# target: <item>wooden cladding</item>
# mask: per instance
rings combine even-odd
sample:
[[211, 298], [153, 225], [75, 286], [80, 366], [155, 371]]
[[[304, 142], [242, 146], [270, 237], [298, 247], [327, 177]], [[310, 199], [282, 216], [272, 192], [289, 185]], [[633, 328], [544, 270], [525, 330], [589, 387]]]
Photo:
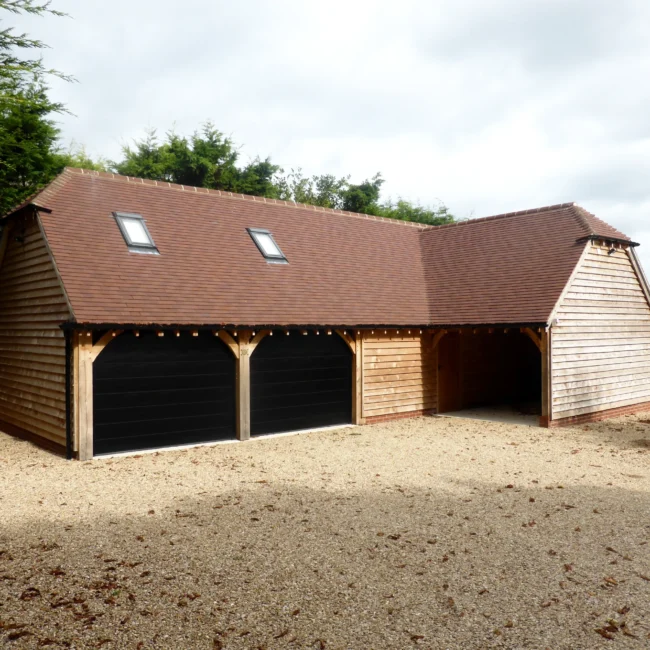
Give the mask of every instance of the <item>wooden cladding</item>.
[[70, 318], [70, 311], [56, 271], [36, 216], [30, 216], [13, 226], [6, 236], [6, 248], [0, 264], [0, 419], [60, 445], [65, 445], [65, 340], [59, 325]]
[[429, 333], [419, 334], [419, 330], [410, 334], [406, 331], [390, 330], [386, 332], [365, 332], [363, 336], [362, 355], [362, 367], [363, 403], [362, 414], [364, 418], [409, 412], [435, 409], [437, 405], [437, 390], [435, 352], [431, 348], [431, 337]]
[[552, 328], [552, 419], [559, 419], [617, 408], [650, 401], [650, 307], [627, 250], [619, 249], [609, 255], [610, 246], [594, 245], [590, 246], [567, 290], [557, 311], [557, 321]]

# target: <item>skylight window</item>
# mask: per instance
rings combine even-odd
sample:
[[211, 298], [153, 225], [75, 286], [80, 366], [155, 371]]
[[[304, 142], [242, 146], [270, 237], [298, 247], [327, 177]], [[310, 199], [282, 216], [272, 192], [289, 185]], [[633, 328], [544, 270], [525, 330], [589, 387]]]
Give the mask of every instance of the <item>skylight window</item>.
[[159, 254], [142, 216], [138, 214], [114, 212], [113, 214], [128, 247], [129, 251], [133, 252], [155, 254]]
[[272, 234], [268, 230], [256, 228], [247, 228], [248, 232], [256, 245], [266, 260], [272, 263], [288, 263], [286, 258], [273, 238]]

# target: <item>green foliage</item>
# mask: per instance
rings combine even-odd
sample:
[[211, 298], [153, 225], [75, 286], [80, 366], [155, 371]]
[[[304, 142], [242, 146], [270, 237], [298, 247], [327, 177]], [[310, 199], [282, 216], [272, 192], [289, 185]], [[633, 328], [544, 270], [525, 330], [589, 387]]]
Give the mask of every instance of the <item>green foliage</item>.
[[162, 180], [184, 185], [209, 188], [268, 197], [276, 197], [278, 191], [273, 179], [280, 168], [267, 159], [256, 158], [244, 166], [237, 166], [239, 153], [231, 139], [226, 137], [209, 122], [188, 139], [170, 131], [162, 143], [158, 139], [155, 130], [149, 131], [144, 139], [135, 142], [134, 147], [124, 146], [123, 151], [124, 160], [111, 164], [115, 171], [120, 174], [156, 180]]
[[[71, 79], [58, 71], [45, 68], [41, 58], [24, 58], [19, 54], [25, 50], [39, 50], [47, 47], [43, 42], [30, 38], [26, 33], [16, 33], [13, 27], [5, 27], [0, 19], [0, 97], [14, 94], [18, 91], [26, 91], [30, 86], [43, 84], [47, 75], [53, 75], [65, 79]], [[0, 0], [0, 11], [16, 14], [25, 13], [36, 15], [42, 15], [49, 14], [57, 16], [65, 16], [62, 12], [56, 11], [50, 8], [50, 2], [39, 3], [34, 0]], [[23, 101], [29, 101], [30, 92], [26, 92]], [[62, 106], [58, 105], [57, 110], [61, 110]], [[0, 13], [0, 16], [6, 16], [6, 13]]]
[[236, 144], [208, 122], [188, 139], [172, 131], [167, 133], [164, 142], [159, 141], [155, 130], [148, 131], [145, 138], [135, 141], [134, 145], [123, 147], [123, 161], [110, 163], [112, 170], [124, 175], [171, 182], [184, 185], [211, 188], [331, 208], [429, 224], [449, 223], [455, 220], [444, 205], [425, 207], [400, 198], [397, 202], [380, 201], [381, 188], [384, 181], [380, 173], [358, 184], [350, 183], [350, 176], [338, 178], [330, 174], [305, 176], [300, 168], [292, 169], [287, 173], [268, 159], [257, 158], [243, 166], [238, 166], [239, 154]]
[[444, 204], [439, 203], [437, 207], [426, 207], [412, 203], [403, 199], [398, 199], [396, 203], [389, 200], [383, 203], [377, 213], [380, 216], [407, 221], [417, 222], [430, 225], [441, 225], [454, 222], [455, 218]]
[[282, 172], [277, 175], [275, 181], [277, 189], [278, 198], [285, 200], [335, 209], [342, 209], [342, 194], [348, 186], [348, 178], [342, 178], [338, 179], [332, 175], [314, 176], [310, 178], [302, 175], [302, 170], [299, 168], [284, 175]]
[[[66, 111], [63, 105], [49, 100], [44, 80], [48, 74], [71, 80], [58, 71], [45, 68], [41, 58], [20, 57], [20, 52], [44, 49], [45, 44], [2, 24], [0, 18], [0, 215], [4, 213], [46, 184], [66, 166], [104, 171], [110, 169], [125, 175], [272, 198], [277, 198], [326, 207], [430, 224], [448, 223], [454, 220], [443, 203], [431, 209], [404, 200], [380, 202], [380, 191], [384, 181], [379, 173], [359, 184], [351, 184], [349, 176], [340, 178], [328, 174], [304, 177], [300, 168], [286, 173], [268, 158], [256, 158], [243, 165], [239, 164], [239, 152], [233, 141], [208, 122], [188, 139], [171, 131], [161, 143], [152, 129], [143, 139], [123, 148], [123, 161], [110, 162], [101, 158], [93, 162], [82, 147], [72, 147], [64, 153], [58, 147], [59, 131], [52, 119], [53, 114]], [[65, 16], [62, 12], [51, 9], [49, 1], [25, 0], [0, 0], [0, 16], [23, 14]]]
[[368, 214], [401, 220], [418, 222], [431, 225], [438, 225], [454, 222], [454, 217], [442, 203], [435, 207], [424, 207], [401, 198], [396, 202], [389, 200], [380, 202], [380, 191], [384, 181], [380, 173], [358, 185], [349, 183], [349, 177], [337, 178], [332, 175], [318, 175], [310, 177], [303, 176], [302, 170], [298, 168], [276, 178], [279, 198], [318, 206]]
[[384, 181], [379, 172], [370, 180], [366, 180], [362, 183], [358, 185], [349, 184], [342, 194], [343, 204], [343, 209], [347, 211], [369, 214], [378, 214], [381, 209], [379, 202], [380, 190]]
[[57, 149], [59, 131], [52, 119], [53, 114], [66, 111], [63, 105], [48, 99], [45, 77], [52, 75], [67, 79], [63, 74], [45, 67], [41, 59], [20, 55], [26, 52], [46, 48], [45, 44], [4, 25], [7, 14], [65, 15], [50, 8], [50, 3], [31, 0], [0, 0], [0, 215], [4, 213], [45, 185], [61, 170], [65, 162]]
[[41, 85], [33, 85], [12, 94], [0, 97], [0, 215], [4, 213], [27, 198], [32, 193], [49, 182], [62, 168], [61, 160], [56, 150], [56, 143], [60, 132], [49, 117], [56, 108], [47, 98], [46, 88]]
[[84, 146], [71, 143], [67, 151], [63, 152], [59, 150], [57, 154], [60, 168], [69, 167], [98, 171], [109, 171], [109, 162], [105, 159], [100, 157], [95, 161], [88, 155]]

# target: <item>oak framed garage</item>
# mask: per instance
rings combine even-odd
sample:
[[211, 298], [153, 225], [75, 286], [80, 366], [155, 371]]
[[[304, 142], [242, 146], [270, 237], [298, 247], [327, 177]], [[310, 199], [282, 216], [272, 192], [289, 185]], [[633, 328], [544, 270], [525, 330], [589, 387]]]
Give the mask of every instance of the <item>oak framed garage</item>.
[[23, 436], [82, 460], [106, 453], [253, 437], [273, 433], [441, 413], [479, 406], [506, 404], [539, 416], [541, 426], [556, 426], [650, 408], [650, 292], [630, 239], [572, 202], [437, 227], [69, 168], [42, 192], [0, 220], [0, 430]]

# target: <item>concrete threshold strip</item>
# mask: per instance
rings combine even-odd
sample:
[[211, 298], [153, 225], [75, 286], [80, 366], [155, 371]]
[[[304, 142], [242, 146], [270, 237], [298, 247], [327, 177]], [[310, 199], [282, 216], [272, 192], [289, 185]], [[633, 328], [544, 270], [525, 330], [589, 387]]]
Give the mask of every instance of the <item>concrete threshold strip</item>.
[[[164, 452], [184, 450], [201, 447], [210, 447], [220, 445], [240, 443], [242, 441], [235, 439], [224, 440], [208, 442], [148, 449], [123, 452], [111, 454], [98, 454], [91, 460], [109, 459]], [[349, 424], [342, 425], [333, 425], [324, 427], [260, 435], [252, 437], [244, 442], [248, 443], [273, 438], [285, 437], [302, 434], [342, 429], [353, 428], [357, 425]]]

